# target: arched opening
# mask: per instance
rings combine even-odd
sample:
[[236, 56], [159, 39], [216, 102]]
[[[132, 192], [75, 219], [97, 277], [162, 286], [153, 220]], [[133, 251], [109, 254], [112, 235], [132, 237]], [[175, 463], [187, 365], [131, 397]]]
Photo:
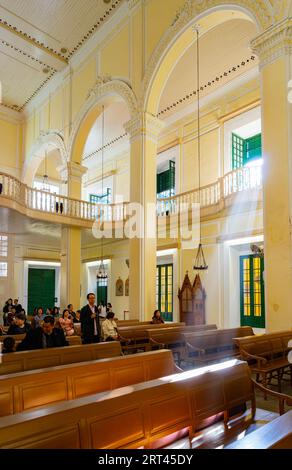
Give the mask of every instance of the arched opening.
[[[91, 102], [91, 108], [86, 112], [75, 134], [75, 140], [72, 137], [71, 160], [76, 163], [80, 163], [86, 170], [82, 178], [81, 189], [81, 199], [96, 204], [103, 204], [103, 213], [106, 220], [110, 220], [115, 213], [111, 205], [129, 201], [130, 191], [130, 146], [129, 139], [123, 126], [131, 119], [133, 110], [123, 96], [114, 93], [102, 95]], [[111, 302], [115, 311], [122, 319], [123, 312], [129, 310], [129, 297], [119, 295], [116, 291], [116, 282], [119, 277], [125, 281], [129, 276], [129, 268], [125, 262], [129, 257], [129, 240], [115, 240], [114, 246], [111, 240], [117, 236], [113, 230], [112, 239], [106, 238], [102, 241], [96, 237], [94, 230], [82, 230], [82, 242], [86, 241], [91, 247], [91, 261], [84, 263], [82, 286], [86, 286], [96, 293], [97, 302], [102, 301]], [[108, 275], [108, 279], [99, 280], [95, 277], [102, 257]], [[104, 135], [102, 135], [102, 123], [104, 117]], [[84, 291], [82, 295], [86, 301], [86, 292]]]
[[67, 167], [67, 151], [62, 137], [55, 133], [48, 133], [40, 137], [33, 145], [30, 153], [25, 162], [22, 173], [22, 182], [26, 184], [30, 187], [35, 187], [38, 189], [43, 189], [44, 176], [46, 175], [47, 185], [51, 186], [51, 192], [56, 192], [60, 194], [66, 195]]
[[187, 49], [194, 43], [195, 39], [194, 25], [199, 24], [200, 28], [200, 35], [203, 36], [217, 26], [231, 20], [241, 19], [250, 22], [254, 25], [256, 35], [259, 30], [259, 26], [252, 12], [246, 9], [239, 7], [224, 5], [205, 10], [195, 18], [186, 18], [180, 30], [177, 32], [174, 25], [170, 30], [164, 41], [159, 44], [156, 51], [153, 54], [149, 69], [144, 80], [144, 95], [145, 99], [144, 104], [145, 110], [152, 114], [157, 115], [159, 111], [159, 105], [165, 84], [174, 68]]
[[[214, 322], [222, 326], [239, 326], [241, 321], [240, 288], [240, 257], [249, 254], [253, 233], [263, 233], [262, 201], [259, 187], [252, 188], [251, 171], [235, 165], [236, 161], [232, 144], [232, 135], [236, 132], [242, 141], [248, 141], [261, 132], [261, 123], [258, 60], [249, 47], [251, 41], [258, 33], [259, 27], [251, 13], [242, 9], [225, 6], [203, 12], [195, 18], [189, 18], [175, 35], [170, 29], [168, 44], [162, 42], [154, 53], [150, 68], [144, 82], [145, 96], [144, 106], [146, 111], [164, 121], [165, 125], [159, 139], [157, 161], [157, 195], [162, 198], [161, 206], [165, 209], [162, 215], [169, 214], [179, 206], [170, 198], [183, 195], [180, 200], [201, 202], [202, 237], [210, 272], [201, 276], [207, 292], [207, 323]], [[161, 249], [157, 254], [157, 272], [172, 270], [172, 280], [158, 278], [157, 284], [165, 286], [170, 283], [169, 297], [180, 288], [186, 271], [193, 272], [196, 242], [192, 246], [183, 244], [171, 254], [164, 255]], [[199, 175], [197, 117], [197, 63], [195, 25], [200, 27], [200, 113], [201, 117], [200, 136], [201, 149], [200, 166], [200, 189], [207, 188], [198, 196]], [[227, 174], [234, 171], [234, 184], [232, 198], [228, 199], [229, 213], [221, 214], [220, 223], [209, 217], [210, 208], [221, 201], [224, 205], [228, 190]], [[157, 306], [168, 319], [169, 309], [163, 292]], [[240, 182], [248, 175], [248, 187], [255, 190], [247, 196], [241, 189]], [[170, 302], [174, 312], [179, 310], [175, 295]], [[247, 200], [251, 201], [248, 214], [241, 215]], [[228, 271], [223, 282], [222, 262]], [[248, 235], [239, 241], [240, 232]], [[234, 296], [227, 297], [227, 292], [233, 292]], [[218, 189], [218, 200], [213, 196]]]

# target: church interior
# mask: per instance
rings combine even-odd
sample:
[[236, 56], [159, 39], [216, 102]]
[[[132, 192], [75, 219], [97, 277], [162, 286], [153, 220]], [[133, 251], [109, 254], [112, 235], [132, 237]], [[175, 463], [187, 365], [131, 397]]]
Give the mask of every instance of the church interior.
[[0, 449], [273, 449], [292, 449], [292, 0], [0, 0]]

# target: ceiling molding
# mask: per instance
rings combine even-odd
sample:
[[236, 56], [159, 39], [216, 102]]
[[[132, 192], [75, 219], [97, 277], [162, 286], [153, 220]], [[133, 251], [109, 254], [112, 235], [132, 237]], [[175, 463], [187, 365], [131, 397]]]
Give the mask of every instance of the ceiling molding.
[[0, 28], [2, 28], [17, 36], [26, 42], [41, 50], [47, 54], [62, 62], [66, 64], [68, 63], [68, 60], [61, 54], [51, 48], [50, 48], [43, 43], [41, 43], [35, 38], [20, 30], [19, 30], [14, 26], [8, 23], [0, 17]]
[[2, 103], [1, 105], [0, 103], [0, 119], [7, 121], [12, 123], [19, 124], [23, 123], [25, 119], [25, 115], [22, 113], [14, 109], [7, 106]]
[[52, 71], [57, 72], [57, 69], [40, 60], [36, 57], [33, 56], [19, 48], [10, 43], [5, 40], [0, 39], [0, 43], [5, 46], [11, 49], [15, 52], [35, 62], [36, 62], [42, 66], [47, 68]]

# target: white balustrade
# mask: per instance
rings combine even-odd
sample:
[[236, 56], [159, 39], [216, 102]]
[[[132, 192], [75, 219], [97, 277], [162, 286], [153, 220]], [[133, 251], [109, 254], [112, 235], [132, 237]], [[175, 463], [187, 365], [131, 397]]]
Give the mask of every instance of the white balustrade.
[[[8, 175], [4, 173], [0, 173], [0, 195], [17, 202], [29, 209], [54, 214], [85, 220], [101, 220], [106, 222], [115, 221], [124, 221], [127, 215], [127, 208], [128, 202], [113, 204], [96, 204], [85, 201], [73, 199], [67, 197], [33, 188], [28, 187], [12, 176]], [[187, 192], [171, 197], [157, 200], [157, 216], [173, 215], [191, 210], [193, 204], [199, 204], [203, 208], [218, 204], [220, 200], [242, 191], [247, 191], [262, 188], [262, 165], [256, 165], [237, 169], [227, 174], [214, 183], [196, 190]]]

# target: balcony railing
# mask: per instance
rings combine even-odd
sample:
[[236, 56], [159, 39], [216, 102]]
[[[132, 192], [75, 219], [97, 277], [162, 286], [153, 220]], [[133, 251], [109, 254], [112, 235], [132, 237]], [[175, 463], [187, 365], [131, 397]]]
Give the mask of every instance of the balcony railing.
[[233, 194], [256, 189], [260, 189], [262, 186], [262, 166], [258, 165], [257, 166], [243, 167], [235, 170], [227, 174], [212, 184], [203, 187], [199, 190], [194, 190], [179, 194], [169, 198], [159, 199], [157, 202], [157, 214], [161, 216], [167, 214], [176, 214], [181, 211], [189, 208], [191, 204], [200, 203], [200, 207], [203, 208], [210, 207], [220, 203], [221, 200], [224, 200]]
[[[0, 173], [0, 205], [1, 203], [1, 196], [14, 201], [27, 209], [51, 214], [55, 214], [81, 220], [89, 221], [98, 220], [119, 222], [127, 219], [127, 214], [128, 202], [113, 204], [96, 204], [32, 188], [22, 183], [14, 177], [4, 173]], [[182, 210], [188, 210], [193, 203], [200, 203], [201, 208], [216, 206], [223, 200], [237, 193], [261, 188], [262, 184], [262, 166], [256, 166], [254, 167], [244, 167], [231, 172], [222, 177], [214, 183], [198, 189], [187, 192], [168, 198], [157, 200], [157, 215], [162, 216], [176, 214]]]

